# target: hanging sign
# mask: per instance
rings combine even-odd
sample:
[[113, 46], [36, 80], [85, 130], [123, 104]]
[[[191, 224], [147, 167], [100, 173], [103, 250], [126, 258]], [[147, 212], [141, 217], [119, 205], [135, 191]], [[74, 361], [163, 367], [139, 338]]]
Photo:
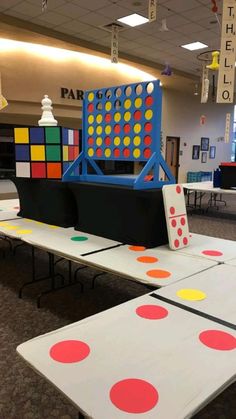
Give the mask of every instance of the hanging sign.
[[236, 47], [236, 0], [224, 0], [223, 5], [222, 30], [221, 28], [221, 44], [220, 63], [218, 80], [217, 95], [217, 103], [233, 103], [234, 97], [234, 87], [235, 69]]
[[230, 139], [230, 128], [231, 118], [231, 114], [229, 113], [227, 113], [226, 116], [225, 132], [225, 143], [229, 143]]
[[206, 66], [204, 66], [202, 72], [202, 84], [201, 99], [201, 103], [207, 103], [208, 99], [209, 89], [209, 82], [208, 75], [209, 71], [207, 67], [206, 69]]
[[200, 118], [200, 125], [203, 126], [206, 124], [206, 116], [205, 115], [201, 115]]
[[111, 62], [114, 63], [118, 63], [118, 27], [116, 25], [112, 25], [112, 30], [111, 47]]
[[151, 22], [156, 21], [157, 17], [157, 0], [149, 0], [149, 22]]

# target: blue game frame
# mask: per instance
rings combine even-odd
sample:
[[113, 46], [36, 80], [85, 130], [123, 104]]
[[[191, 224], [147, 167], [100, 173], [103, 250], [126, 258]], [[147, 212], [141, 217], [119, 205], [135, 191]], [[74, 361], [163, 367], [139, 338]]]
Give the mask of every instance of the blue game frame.
[[[161, 121], [162, 97], [162, 93], [159, 80], [155, 80], [151, 82], [134, 83], [126, 85], [94, 90], [85, 92], [83, 108], [82, 151], [78, 157], [65, 172], [62, 179], [64, 181], [91, 182], [130, 186], [134, 189], [148, 189], [159, 188], [166, 184], [174, 184], [175, 180], [160, 151]], [[131, 175], [117, 176], [105, 175], [99, 167], [96, 162], [101, 160], [108, 161], [137, 161], [145, 164], [139, 175]], [[123, 138], [123, 142], [120, 147], [115, 145], [110, 147], [105, 144], [107, 139], [113, 144], [121, 135]], [[96, 142], [100, 141], [95, 151], [91, 144], [94, 140], [91, 136], [94, 132], [94, 124], [98, 136]], [[151, 125], [151, 143], [148, 147], [145, 144], [145, 139], [150, 136], [145, 131], [148, 127], [144, 124]], [[131, 121], [121, 118], [121, 116], [130, 118], [130, 115], [136, 116], [136, 112], [139, 112], [140, 117], [138, 121], [133, 117]], [[132, 122], [132, 142], [129, 134], [124, 133], [125, 127], [131, 129]], [[159, 180], [160, 168], [164, 171], [164, 175], [168, 180]], [[87, 173], [89, 165], [94, 169], [94, 174]], [[134, 145], [134, 139], [140, 138], [140, 143], [138, 146]], [[123, 145], [126, 137], [130, 140], [129, 146]], [[129, 157], [124, 158], [124, 149], [128, 149]], [[145, 118], [148, 110], [151, 117], [151, 122]], [[116, 121], [117, 114], [122, 121], [123, 126]], [[151, 104], [144, 106], [143, 103], [147, 104], [147, 97], [151, 98]], [[115, 149], [118, 150], [119, 155], [114, 155], [110, 158]], [[115, 132], [118, 128], [123, 132], [117, 136]], [[148, 174], [152, 171], [151, 181], [147, 178]], [[103, 157], [96, 155], [98, 148]], [[109, 114], [110, 121], [103, 124]], [[144, 155], [148, 148], [150, 156]], [[106, 159], [105, 153], [111, 154]], [[107, 134], [108, 127], [110, 132]]]

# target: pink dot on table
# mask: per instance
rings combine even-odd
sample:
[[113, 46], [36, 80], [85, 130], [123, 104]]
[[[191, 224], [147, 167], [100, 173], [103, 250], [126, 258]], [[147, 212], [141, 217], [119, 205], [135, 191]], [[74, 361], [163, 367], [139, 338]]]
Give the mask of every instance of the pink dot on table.
[[136, 314], [141, 317], [146, 319], [155, 320], [162, 319], [168, 316], [168, 310], [167, 310], [163, 307], [155, 305], [145, 305], [138, 307], [136, 310]]
[[155, 278], [162, 279], [167, 278], [171, 276], [171, 273], [167, 271], [158, 269], [154, 269], [156, 270], [151, 270], [146, 272], [147, 275], [153, 278]]
[[88, 137], [88, 145], [92, 146], [94, 144], [94, 140], [91, 136], [89, 139]]
[[97, 157], [102, 157], [102, 155], [103, 153], [101, 148], [97, 148], [96, 153]]
[[172, 219], [171, 222], [172, 227], [174, 227], [175, 228], [177, 224], [176, 220], [174, 219]]
[[105, 117], [105, 121], [108, 123], [110, 123], [112, 119], [112, 118], [111, 114], [106, 114]]
[[50, 357], [54, 360], [58, 362], [65, 363], [72, 363], [79, 362], [83, 360], [89, 355], [90, 351], [90, 349], [88, 345], [84, 342], [76, 340], [66, 340], [57, 343], [50, 348]]
[[188, 239], [189, 238], [185, 237], [183, 239], [183, 244], [186, 245], [188, 244]]
[[170, 207], [170, 211], [171, 215], [174, 215], [175, 213], [175, 208], [174, 207]]
[[209, 256], [222, 256], [223, 254], [222, 252], [214, 250], [206, 250], [202, 251], [202, 254]]
[[146, 148], [145, 150], [144, 148], [144, 157], [146, 158], [150, 158], [151, 156], [151, 149], [150, 148]]
[[144, 127], [144, 128], [146, 132], [150, 132], [152, 129], [152, 124], [149, 122], [147, 122]]
[[179, 228], [177, 232], [178, 234], [178, 236], [182, 236], [183, 232], [181, 228]]
[[158, 262], [158, 258], [150, 256], [141, 256], [137, 258], [137, 261], [144, 263], [154, 263]]
[[180, 222], [183, 227], [186, 223], [186, 221], [184, 217], [181, 217], [181, 218]]
[[127, 148], [126, 147], [123, 151], [123, 153], [124, 157], [128, 158], [130, 155], [130, 150]]
[[110, 146], [111, 144], [111, 138], [107, 136], [105, 139], [105, 141], [104, 141], [106, 146]]
[[180, 244], [178, 239], [177, 238], [174, 242], [174, 246], [177, 248], [178, 248]]
[[114, 127], [114, 132], [117, 134], [119, 134], [121, 130], [121, 128], [119, 124], [116, 124]]
[[120, 150], [117, 148], [115, 148], [114, 151], [114, 155], [115, 157], [119, 157], [120, 155]]
[[226, 332], [218, 330], [207, 330], [202, 332], [201, 332], [199, 336], [200, 341], [206, 346], [212, 349], [221, 350], [223, 351], [236, 349], [236, 338], [232, 335]]
[[181, 188], [178, 184], [176, 187], [176, 191], [179, 195], [181, 192]]
[[125, 124], [124, 127], [124, 132], [127, 134], [130, 132], [131, 128], [130, 124]]
[[142, 115], [142, 114], [140, 110], [138, 110], [134, 112], [134, 119], [137, 121], [141, 119]]
[[146, 96], [145, 102], [146, 106], [152, 106], [153, 104], [153, 97], [152, 96], [148, 96], [147, 98]]
[[88, 112], [93, 112], [94, 110], [94, 105], [93, 104], [89, 104], [87, 110], [88, 108]]
[[152, 142], [152, 140], [151, 136], [147, 135], [144, 137], [144, 143], [146, 146], [150, 146]]
[[158, 392], [154, 386], [148, 382], [140, 379], [133, 378], [129, 378], [120, 381], [113, 385], [110, 391], [110, 399], [113, 404], [119, 409], [125, 412], [134, 414], [143, 413], [147, 412], [154, 408], [158, 402], [159, 396]]

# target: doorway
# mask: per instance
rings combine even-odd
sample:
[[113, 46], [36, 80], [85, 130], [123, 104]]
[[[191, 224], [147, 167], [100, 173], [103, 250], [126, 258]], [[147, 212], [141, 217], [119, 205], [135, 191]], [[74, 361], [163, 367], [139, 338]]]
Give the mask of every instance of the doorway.
[[172, 174], [175, 178], [177, 183], [178, 182], [179, 162], [179, 155], [180, 141], [180, 137], [176, 137], [168, 136], [166, 138], [166, 152], [165, 159], [167, 164], [170, 169]]

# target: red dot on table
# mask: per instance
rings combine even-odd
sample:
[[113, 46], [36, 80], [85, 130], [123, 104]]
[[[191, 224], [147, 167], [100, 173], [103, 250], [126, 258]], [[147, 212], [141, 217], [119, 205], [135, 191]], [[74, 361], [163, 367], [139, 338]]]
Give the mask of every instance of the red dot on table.
[[114, 127], [114, 132], [117, 134], [119, 134], [121, 130], [121, 128], [119, 124], [116, 124]]
[[148, 158], [146, 159], [150, 158], [152, 153], [150, 148], [146, 148], [145, 150], [144, 148], [144, 153], [143, 153], [145, 158]]
[[202, 251], [202, 254], [209, 256], [221, 256], [224, 254], [220, 251], [214, 250], [206, 250]]
[[124, 131], [127, 135], [131, 130], [131, 128], [130, 124], [125, 124], [124, 127]]
[[88, 110], [88, 112], [93, 112], [94, 110], [94, 105], [93, 104], [89, 104], [87, 108]]
[[152, 124], [149, 122], [147, 122], [144, 127], [144, 128], [146, 132], [150, 132], [152, 129]]
[[162, 319], [168, 316], [168, 310], [167, 310], [163, 307], [155, 305], [145, 305], [138, 307], [136, 310], [136, 314], [141, 317], [146, 319], [155, 320]]
[[130, 150], [128, 148], [124, 148], [123, 153], [124, 157], [128, 158], [130, 155]]
[[178, 184], [176, 187], [176, 191], [179, 195], [181, 192], [181, 188]]
[[147, 135], [144, 137], [144, 143], [146, 146], [150, 146], [152, 142], [152, 140], [151, 136]]
[[141, 119], [142, 115], [142, 114], [140, 110], [138, 110], [134, 112], [134, 119], [137, 121]]
[[172, 205], [172, 207], [170, 207], [170, 212], [173, 216], [175, 213], [175, 209]]
[[94, 140], [91, 136], [89, 139], [88, 137], [88, 145], [92, 146], [94, 144]]
[[112, 118], [111, 114], [106, 114], [105, 117], [105, 121], [108, 123], [110, 123], [112, 119]]
[[97, 148], [96, 153], [97, 157], [102, 157], [102, 155], [103, 153], [101, 148]]
[[111, 138], [110, 137], [106, 137], [104, 141], [106, 146], [110, 146], [111, 144]]
[[183, 233], [182, 229], [180, 227], [177, 231], [179, 237], [180, 236], [181, 237]]
[[148, 96], [147, 98], [146, 96], [145, 102], [146, 106], [152, 106], [153, 104], [153, 97], [152, 96]]
[[188, 244], [188, 239], [189, 238], [185, 237], [183, 239], [183, 244], [186, 245]]
[[115, 148], [114, 151], [114, 156], [118, 158], [119, 156], [120, 158], [120, 150], [117, 148]]
[[157, 278], [160, 279], [167, 278], [171, 276], [171, 273], [167, 271], [158, 269], [154, 269], [156, 270], [151, 270], [146, 272], [147, 275], [153, 278]]
[[186, 223], [186, 221], [184, 217], [181, 217], [181, 218], [180, 222], [183, 227]]
[[201, 332], [199, 336], [200, 341], [206, 346], [212, 349], [225, 351], [223, 350], [231, 350], [236, 349], [236, 338], [232, 335], [226, 332], [218, 330], [208, 330]]
[[89, 355], [90, 351], [90, 349], [88, 345], [84, 342], [76, 340], [66, 340], [57, 343], [50, 348], [50, 357], [54, 360], [58, 362], [65, 363], [72, 363], [79, 362], [83, 360]]
[[180, 243], [178, 239], [177, 238], [174, 242], [174, 245], [177, 249], [179, 247]]
[[154, 386], [150, 383], [146, 381], [140, 379], [134, 378], [129, 378], [120, 381], [114, 384], [110, 391], [110, 399], [113, 404], [119, 409], [125, 412], [130, 413], [144, 413], [149, 411], [155, 407], [158, 402], [159, 396], [158, 392]]
[[174, 219], [172, 219], [171, 222], [172, 227], [174, 227], [175, 228], [177, 224], [176, 220]]
[[136, 251], [142, 251], [146, 250], [146, 247], [142, 246], [129, 246], [129, 250]]
[[158, 258], [150, 256], [141, 256], [137, 258], [138, 261], [144, 263], [154, 263], [158, 262]]

